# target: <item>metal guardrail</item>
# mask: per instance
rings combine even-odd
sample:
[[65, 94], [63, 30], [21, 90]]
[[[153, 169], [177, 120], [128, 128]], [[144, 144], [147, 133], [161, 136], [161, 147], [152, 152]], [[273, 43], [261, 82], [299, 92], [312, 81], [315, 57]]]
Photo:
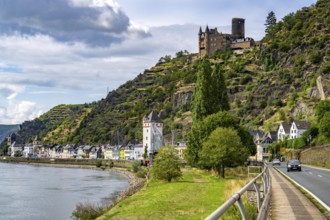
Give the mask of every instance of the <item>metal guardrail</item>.
[[[233, 195], [233, 196], [206, 218], [206, 220], [215, 220], [219, 218], [232, 206], [237, 202], [240, 212], [241, 216], [243, 220], [248, 220], [247, 214], [245, 210], [243, 202], [241, 198], [244, 193], [248, 191], [252, 186], [256, 192], [258, 213], [257, 220], [261, 220], [266, 219], [268, 214], [271, 195], [271, 178], [269, 173], [269, 169], [265, 163], [264, 168], [262, 172], [247, 184], [239, 191]], [[263, 191], [259, 190], [257, 180], [261, 179], [263, 183]]]

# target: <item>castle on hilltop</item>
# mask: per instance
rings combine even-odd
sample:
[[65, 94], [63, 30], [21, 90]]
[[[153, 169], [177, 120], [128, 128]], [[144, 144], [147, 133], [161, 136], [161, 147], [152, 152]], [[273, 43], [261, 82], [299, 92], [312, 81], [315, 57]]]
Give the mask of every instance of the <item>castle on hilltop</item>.
[[230, 49], [233, 50], [247, 49], [255, 45], [255, 41], [251, 38], [245, 38], [245, 19], [241, 18], [232, 18], [232, 34], [227, 34], [219, 33], [217, 28], [211, 29], [207, 26], [204, 33], [200, 27], [199, 33], [199, 57], [201, 58], [205, 56], [209, 56], [213, 55], [217, 51], [225, 52]]

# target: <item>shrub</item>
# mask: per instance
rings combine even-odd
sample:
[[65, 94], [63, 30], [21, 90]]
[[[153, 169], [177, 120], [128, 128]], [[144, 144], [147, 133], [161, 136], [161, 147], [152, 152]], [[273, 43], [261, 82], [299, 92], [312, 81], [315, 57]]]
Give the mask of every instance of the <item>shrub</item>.
[[84, 203], [80, 203], [76, 205], [76, 209], [73, 212], [71, 217], [74, 219], [85, 220], [95, 219], [103, 214], [109, 209], [111, 205], [109, 204], [104, 204], [96, 205], [91, 203], [87, 203], [83, 204]]
[[101, 167], [102, 165], [102, 160], [97, 160], [96, 163], [96, 167]]

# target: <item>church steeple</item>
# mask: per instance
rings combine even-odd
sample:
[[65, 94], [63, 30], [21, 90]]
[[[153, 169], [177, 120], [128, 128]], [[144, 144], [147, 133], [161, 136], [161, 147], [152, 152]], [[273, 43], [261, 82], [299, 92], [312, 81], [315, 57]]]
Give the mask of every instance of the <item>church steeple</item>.
[[200, 37], [202, 34], [202, 28], [200, 26], [199, 33]]

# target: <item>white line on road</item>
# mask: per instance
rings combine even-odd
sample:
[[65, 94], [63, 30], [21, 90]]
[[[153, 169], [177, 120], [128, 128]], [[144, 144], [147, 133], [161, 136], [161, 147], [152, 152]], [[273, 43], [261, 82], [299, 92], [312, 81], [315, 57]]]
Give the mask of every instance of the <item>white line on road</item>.
[[312, 172], [310, 172], [308, 173], [312, 175]]
[[317, 175], [319, 177], [323, 177], [321, 175]]

